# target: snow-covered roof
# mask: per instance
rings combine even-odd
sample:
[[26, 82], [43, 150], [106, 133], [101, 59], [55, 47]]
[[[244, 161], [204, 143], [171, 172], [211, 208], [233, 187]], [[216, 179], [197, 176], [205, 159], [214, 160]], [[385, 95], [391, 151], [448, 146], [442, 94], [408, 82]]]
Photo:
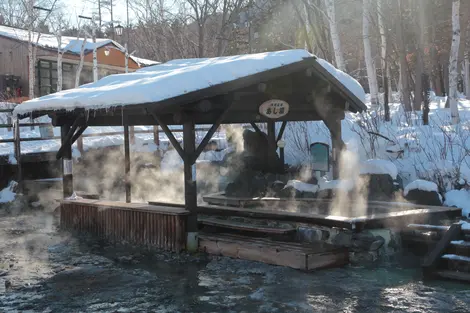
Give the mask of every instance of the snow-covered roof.
[[[204, 89], [277, 68], [302, 61], [307, 58], [314, 62], [311, 54], [304, 50], [289, 50], [283, 51], [200, 59], [182, 59], [144, 68], [132, 73], [112, 75], [103, 78], [97, 82], [85, 85], [78, 88], [63, 91], [27, 101], [16, 107], [14, 114], [24, 115], [34, 111], [69, 110], [79, 109], [92, 110], [148, 103], [154, 103]], [[352, 77], [344, 73], [336, 76], [341, 78], [340, 84], [346, 87], [358, 84]], [[365, 97], [364, 89], [356, 87], [351, 91], [361, 102]], [[327, 72], [332, 72], [334, 67], [328, 66]]]
[[[35, 32], [32, 32], [32, 43], [44, 48], [57, 49], [58, 47], [58, 41], [56, 35], [52, 34], [47, 34]], [[80, 38], [68, 36], [61, 36], [61, 47], [66, 52], [74, 54], [80, 54], [82, 43], [85, 38]], [[28, 30], [16, 28], [0, 25], [0, 36], [8, 37], [15, 40], [27, 42], [29, 38]], [[107, 45], [112, 44], [124, 51], [124, 47], [117, 42], [110, 39], [102, 38], [96, 38], [96, 43], [94, 44], [91, 38], [88, 38], [84, 48], [86, 52], [92, 51], [96, 45], [97, 49]], [[148, 66], [151, 65], [159, 64], [159, 62], [131, 56], [130, 58], [140, 65]]]

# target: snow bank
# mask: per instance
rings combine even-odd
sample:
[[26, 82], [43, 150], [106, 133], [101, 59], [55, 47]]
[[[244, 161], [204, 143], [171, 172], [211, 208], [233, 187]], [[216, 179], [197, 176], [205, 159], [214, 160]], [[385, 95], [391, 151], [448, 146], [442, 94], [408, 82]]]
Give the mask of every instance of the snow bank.
[[[284, 51], [200, 59], [190, 59], [174, 60], [161, 64], [144, 68], [132, 73], [106, 76], [97, 82], [27, 101], [16, 107], [14, 114], [26, 114], [33, 111], [46, 110], [72, 110], [77, 108], [90, 109], [99, 109], [138, 104], [157, 102], [248, 76], [301, 61], [309, 57], [314, 57], [310, 53], [304, 50], [288, 50]], [[330, 64], [325, 61], [321, 61], [322, 65], [343, 83], [353, 87], [352, 91], [364, 100], [362, 87], [351, 77], [345, 73], [339, 72]], [[362, 92], [358, 92], [359, 86]]]
[[292, 187], [297, 190], [303, 192], [308, 192], [315, 193], [317, 192], [319, 187], [316, 185], [306, 183], [296, 180], [289, 180], [286, 185], [286, 187]]
[[410, 191], [416, 189], [423, 191], [433, 192], [433, 191], [438, 193], [438, 185], [433, 182], [418, 179], [412, 182], [405, 187], [404, 191], [404, 195], [407, 196]]
[[317, 58], [318, 63], [337, 79], [348, 89], [361, 101], [364, 103], [366, 102], [366, 96], [365, 92], [363, 88], [358, 81], [346, 73], [336, 68], [331, 64], [325, 60]]
[[457, 207], [462, 209], [462, 216], [467, 217], [465, 218], [470, 218], [470, 192], [462, 189], [463, 190], [452, 190], [446, 193], [445, 196], [445, 200], [444, 205], [449, 206]]
[[375, 159], [371, 159], [361, 163], [360, 174], [365, 174], [363, 175], [372, 174], [387, 174], [391, 176], [394, 181], [397, 177], [398, 173], [397, 167], [391, 161], [385, 160]]
[[0, 203], [6, 203], [14, 201], [17, 194], [12, 191], [17, 187], [17, 183], [13, 181], [11, 181], [7, 187], [6, 187], [1, 191], [0, 192]]

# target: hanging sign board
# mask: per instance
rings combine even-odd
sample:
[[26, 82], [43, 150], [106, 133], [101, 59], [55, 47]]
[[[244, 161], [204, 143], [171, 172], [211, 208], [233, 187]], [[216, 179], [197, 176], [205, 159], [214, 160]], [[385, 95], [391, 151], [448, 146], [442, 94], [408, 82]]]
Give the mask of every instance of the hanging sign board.
[[262, 115], [271, 119], [277, 119], [282, 117], [288, 114], [289, 110], [289, 105], [286, 101], [274, 99], [265, 102], [260, 105], [259, 109], [259, 113]]
[[327, 144], [318, 142], [310, 145], [310, 153], [312, 164], [312, 169], [315, 171], [328, 172], [329, 170], [329, 147]]

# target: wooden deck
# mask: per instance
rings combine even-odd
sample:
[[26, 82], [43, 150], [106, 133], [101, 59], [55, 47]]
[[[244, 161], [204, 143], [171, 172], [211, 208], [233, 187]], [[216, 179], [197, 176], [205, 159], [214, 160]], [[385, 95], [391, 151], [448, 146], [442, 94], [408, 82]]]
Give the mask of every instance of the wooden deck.
[[200, 234], [199, 247], [200, 250], [210, 254], [261, 262], [276, 265], [289, 267], [302, 270], [311, 270], [330, 267], [336, 267], [345, 265], [349, 262], [347, 249], [336, 247], [320, 242], [314, 244], [306, 245], [290, 242], [273, 241], [265, 238], [253, 238], [230, 234]]

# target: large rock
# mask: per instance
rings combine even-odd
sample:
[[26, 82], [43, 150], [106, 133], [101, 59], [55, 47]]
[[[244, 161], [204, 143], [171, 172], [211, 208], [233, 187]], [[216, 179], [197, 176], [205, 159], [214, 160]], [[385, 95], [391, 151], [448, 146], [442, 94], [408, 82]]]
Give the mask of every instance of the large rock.
[[442, 199], [439, 194], [435, 191], [425, 191], [417, 189], [414, 189], [409, 191], [405, 197], [405, 199], [413, 203], [417, 204], [426, 205], [441, 206], [442, 204]]
[[396, 190], [396, 186], [394, 181], [392, 177], [388, 174], [365, 174], [360, 176], [363, 180], [368, 181], [368, 199], [378, 201], [386, 201], [394, 199], [394, 193]]
[[261, 197], [265, 195], [268, 187], [268, 183], [264, 176], [263, 176], [258, 173], [250, 171], [246, 171], [241, 173], [233, 182], [228, 184], [225, 190], [226, 196], [237, 197]]
[[438, 186], [433, 182], [422, 180], [416, 180], [406, 186], [404, 191], [404, 195], [405, 199], [413, 203], [417, 204], [428, 205], [441, 206], [443, 202], [442, 203], [442, 198], [438, 191]]

